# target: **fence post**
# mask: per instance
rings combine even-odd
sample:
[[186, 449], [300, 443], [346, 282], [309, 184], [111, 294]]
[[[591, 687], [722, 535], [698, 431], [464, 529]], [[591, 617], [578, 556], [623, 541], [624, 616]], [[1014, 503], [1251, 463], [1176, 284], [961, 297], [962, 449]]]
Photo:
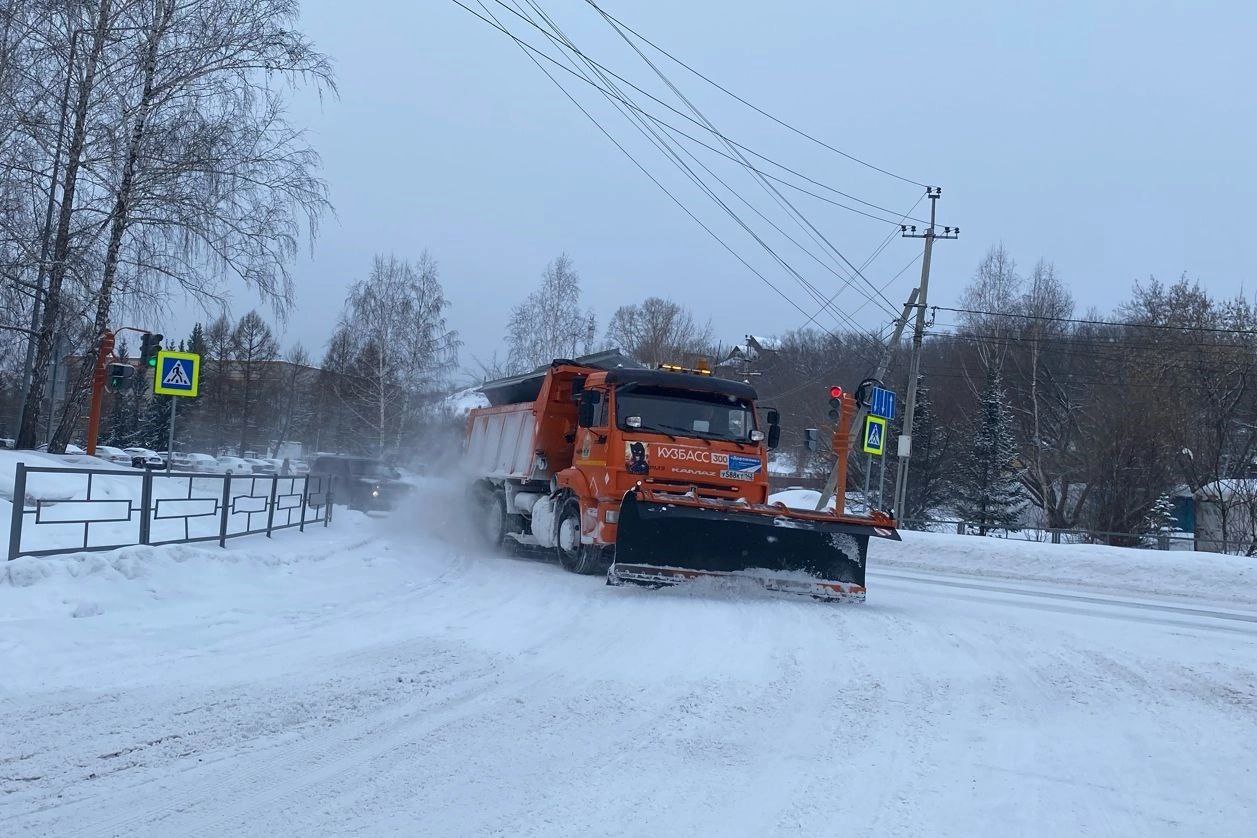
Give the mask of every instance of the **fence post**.
[[325, 494], [324, 527], [329, 526], [332, 516], [332, 509], [334, 498], [333, 492], [335, 479], [335, 475], [329, 475], [327, 488]]
[[230, 489], [232, 478], [232, 472], [228, 469], [223, 478], [223, 485], [220, 514], [220, 523], [219, 546], [225, 548], [227, 533], [229, 515], [230, 499]]
[[278, 475], [272, 477], [272, 483], [268, 505], [268, 509], [266, 535], [268, 538], [272, 538], [274, 516], [277, 499], [277, 487]]
[[141, 515], [139, 531], [139, 544], [146, 545], [150, 543], [150, 521], [152, 501], [152, 470], [147, 467], [143, 470], [141, 504]]
[[301, 494], [301, 502], [299, 524], [299, 532], [304, 532], [304, 526], [309, 494], [309, 476], [308, 474], [302, 478], [303, 482], [303, 490]]
[[1051, 542], [1054, 544], [1061, 544], [1061, 532], [1055, 529], [1051, 531]]
[[10, 533], [7, 558], [11, 561], [17, 557], [20, 551], [21, 533], [23, 523], [27, 476], [25, 462], [17, 462], [15, 472]]

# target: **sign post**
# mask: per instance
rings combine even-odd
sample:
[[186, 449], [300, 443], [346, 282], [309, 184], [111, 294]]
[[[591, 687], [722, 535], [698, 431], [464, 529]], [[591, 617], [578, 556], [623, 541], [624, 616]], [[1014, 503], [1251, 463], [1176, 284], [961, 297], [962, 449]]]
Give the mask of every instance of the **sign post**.
[[[876, 385], [872, 390], [870, 399], [869, 414], [870, 419], [875, 417], [882, 419], [882, 426], [880, 430], [881, 446], [882, 450], [879, 454], [880, 464], [877, 498], [877, 507], [882, 509], [886, 459], [885, 453], [886, 435], [888, 428], [888, 423], [895, 418], [896, 406], [896, 396], [893, 391]], [[871, 471], [873, 454], [869, 453], [870, 472]]]
[[[155, 395], [164, 395], [169, 397], [197, 397], [199, 389], [200, 355], [193, 353], [162, 350], [156, 354], [156, 370], [153, 382], [153, 391]], [[167, 461], [167, 471], [172, 471], [176, 413], [176, 401], [171, 398], [170, 409]]]

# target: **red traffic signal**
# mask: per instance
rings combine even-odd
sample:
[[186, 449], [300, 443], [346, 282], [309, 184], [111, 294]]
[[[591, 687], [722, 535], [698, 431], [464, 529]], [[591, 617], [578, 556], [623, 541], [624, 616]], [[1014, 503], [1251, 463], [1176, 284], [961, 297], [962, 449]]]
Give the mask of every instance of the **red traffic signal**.
[[828, 412], [828, 416], [832, 421], [836, 422], [840, 419], [841, 415], [843, 395], [843, 389], [839, 386], [834, 385], [829, 388], [829, 402], [830, 408]]

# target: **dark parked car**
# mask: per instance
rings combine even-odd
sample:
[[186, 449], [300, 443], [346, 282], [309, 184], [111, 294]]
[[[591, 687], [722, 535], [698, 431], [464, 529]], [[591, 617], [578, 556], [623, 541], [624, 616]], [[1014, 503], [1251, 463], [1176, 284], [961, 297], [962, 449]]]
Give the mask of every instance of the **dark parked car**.
[[316, 457], [310, 468], [310, 478], [334, 477], [332, 489], [335, 502], [347, 504], [350, 508], [366, 510], [387, 510], [392, 508], [398, 499], [409, 493], [411, 487], [400, 480], [400, 472], [377, 459], [352, 456], [325, 456]]

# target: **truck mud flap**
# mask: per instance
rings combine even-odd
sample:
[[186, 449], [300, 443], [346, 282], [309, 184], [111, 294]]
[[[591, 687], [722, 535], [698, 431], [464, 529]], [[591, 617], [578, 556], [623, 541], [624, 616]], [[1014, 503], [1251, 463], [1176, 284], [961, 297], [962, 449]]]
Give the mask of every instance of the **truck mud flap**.
[[883, 534], [870, 525], [804, 519], [784, 512], [774, 514], [641, 499], [631, 492], [623, 500], [619, 515], [615, 557], [607, 579], [612, 584], [669, 585], [705, 577], [728, 577], [749, 579], [771, 590], [804, 595], [827, 600], [864, 600], [865, 591], [865, 566], [869, 537]]

